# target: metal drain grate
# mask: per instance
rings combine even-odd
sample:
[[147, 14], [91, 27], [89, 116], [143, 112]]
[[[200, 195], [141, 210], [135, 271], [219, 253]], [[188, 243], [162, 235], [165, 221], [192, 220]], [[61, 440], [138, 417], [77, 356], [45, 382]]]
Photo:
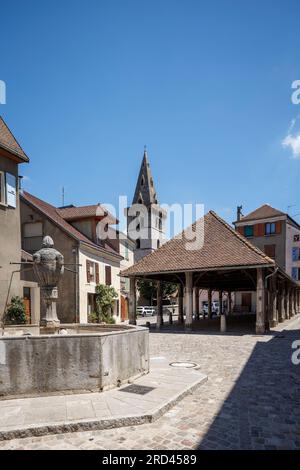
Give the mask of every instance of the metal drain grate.
[[131, 384], [133, 385], [126, 386], [126, 387], [119, 390], [121, 392], [135, 393], [134, 394], [144, 395], [150, 392], [156, 388], [152, 387], [146, 386]]

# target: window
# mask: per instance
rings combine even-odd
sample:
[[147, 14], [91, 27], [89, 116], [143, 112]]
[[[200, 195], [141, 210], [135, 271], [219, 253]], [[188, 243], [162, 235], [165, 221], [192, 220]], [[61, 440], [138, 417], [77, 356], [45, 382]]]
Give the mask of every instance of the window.
[[87, 279], [87, 283], [91, 283], [94, 282], [97, 284], [99, 284], [99, 264], [95, 262], [88, 260], [86, 260], [86, 269]]
[[23, 246], [24, 250], [30, 252], [28, 253], [32, 253], [40, 249], [42, 245], [43, 235], [43, 226], [42, 222], [29, 222], [23, 224]]
[[300, 268], [296, 267], [292, 267], [292, 278], [295, 280], [300, 280]]
[[244, 228], [244, 236], [247, 237], [253, 237], [254, 233], [254, 226], [252, 225], [246, 225]]
[[137, 239], [136, 242], [136, 249], [140, 249], [140, 239]]
[[0, 202], [1, 204], [5, 204], [6, 203], [5, 192], [5, 176], [3, 172], [0, 172]]
[[276, 245], [274, 244], [270, 245], [265, 245], [264, 247], [264, 251], [266, 255], [274, 259], [275, 259], [275, 257]]
[[157, 248], [160, 248], [160, 240], [157, 240]]
[[276, 233], [276, 223], [274, 222], [270, 223], [266, 223], [265, 226], [265, 235], [271, 235]]
[[292, 249], [292, 261], [296, 261], [300, 260], [300, 248], [294, 247]]
[[111, 266], [105, 266], [105, 275], [106, 285], [111, 285]]

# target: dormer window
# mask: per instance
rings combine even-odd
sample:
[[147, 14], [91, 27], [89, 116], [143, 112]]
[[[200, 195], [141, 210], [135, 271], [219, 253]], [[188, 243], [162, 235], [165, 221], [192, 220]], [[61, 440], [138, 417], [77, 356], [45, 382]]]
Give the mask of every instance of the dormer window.
[[141, 182], [141, 186], [144, 186], [145, 182], [144, 174], [143, 176], [142, 174]]

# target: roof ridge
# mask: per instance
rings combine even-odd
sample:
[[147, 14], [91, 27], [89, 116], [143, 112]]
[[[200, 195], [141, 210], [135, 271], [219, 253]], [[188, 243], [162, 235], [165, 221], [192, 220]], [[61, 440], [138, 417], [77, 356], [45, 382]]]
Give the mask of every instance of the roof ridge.
[[[28, 203], [33, 205], [56, 225], [60, 226], [61, 230], [67, 232], [70, 236], [74, 238], [81, 243], [85, 244], [98, 249], [112, 255], [121, 256], [118, 252], [113, 253], [105, 248], [101, 246], [96, 244], [85, 235], [82, 233], [75, 227], [62, 217], [58, 212], [56, 207], [45, 201], [31, 194], [24, 190], [21, 195]], [[33, 201], [29, 200], [32, 198], [38, 201], [43, 205], [47, 205], [51, 210], [54, 210], [58, 217], [61, 219], [62, 223], [60, 224], [52, 215], [48, 213], [39, 205]], [[71, 230], [67, 230], [69, 225]], [[84, 239], [80, 238], [84, 236]], [[28, 199], [25, 197], [28, 196]]]
[[211, 210], [208, 212], [212, 215], [238, 238], [248, 247], [253, 251], [264, 258], [265, 259], [275, 264], [275, 261], [271, 258], [267, 256], [264, 252], [255, 246], [251, 243], [244, 237], [238, 232], [231, 227], [228, 223], [217, 214], [213, 211]]

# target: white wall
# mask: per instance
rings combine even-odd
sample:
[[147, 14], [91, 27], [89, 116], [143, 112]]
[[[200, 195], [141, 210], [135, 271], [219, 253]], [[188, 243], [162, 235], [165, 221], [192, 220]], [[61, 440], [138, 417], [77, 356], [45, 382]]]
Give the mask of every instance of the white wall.
[[300, 248], [300, 241], [294, 241], [294, 236], [296, 235], [300, 235], [300, 230], [288, 223], [286, 225], [286, 271], [289, 276], [292, 276], [292, 267], [296, 267], [300, 268], [300, 260], [296, 261], [292, 261], [292, 248]]
[[81, 248], [79, 252], [79, 262], [82, 266], [79, 267], [79, 311], [80, 323], [87, 323], [88, 303], [87, 297], [88, 293], [96, 294], [96, 283], [94, 282], [87, 283], [86, 266], [86, 260], [99, 263], [99, 284], [105, 284], [105, 265], [111, 266], [111, 277], [112, 285], [118, 293], [119, 309], [117, 307], [117, 301], [115, 304], [114, 317], [116, 322], [120, 322], [120, 279], [119, 275], [120, 269], [120, 261], [111, 259], [107, 256], [103, 256], [94, 252]]

